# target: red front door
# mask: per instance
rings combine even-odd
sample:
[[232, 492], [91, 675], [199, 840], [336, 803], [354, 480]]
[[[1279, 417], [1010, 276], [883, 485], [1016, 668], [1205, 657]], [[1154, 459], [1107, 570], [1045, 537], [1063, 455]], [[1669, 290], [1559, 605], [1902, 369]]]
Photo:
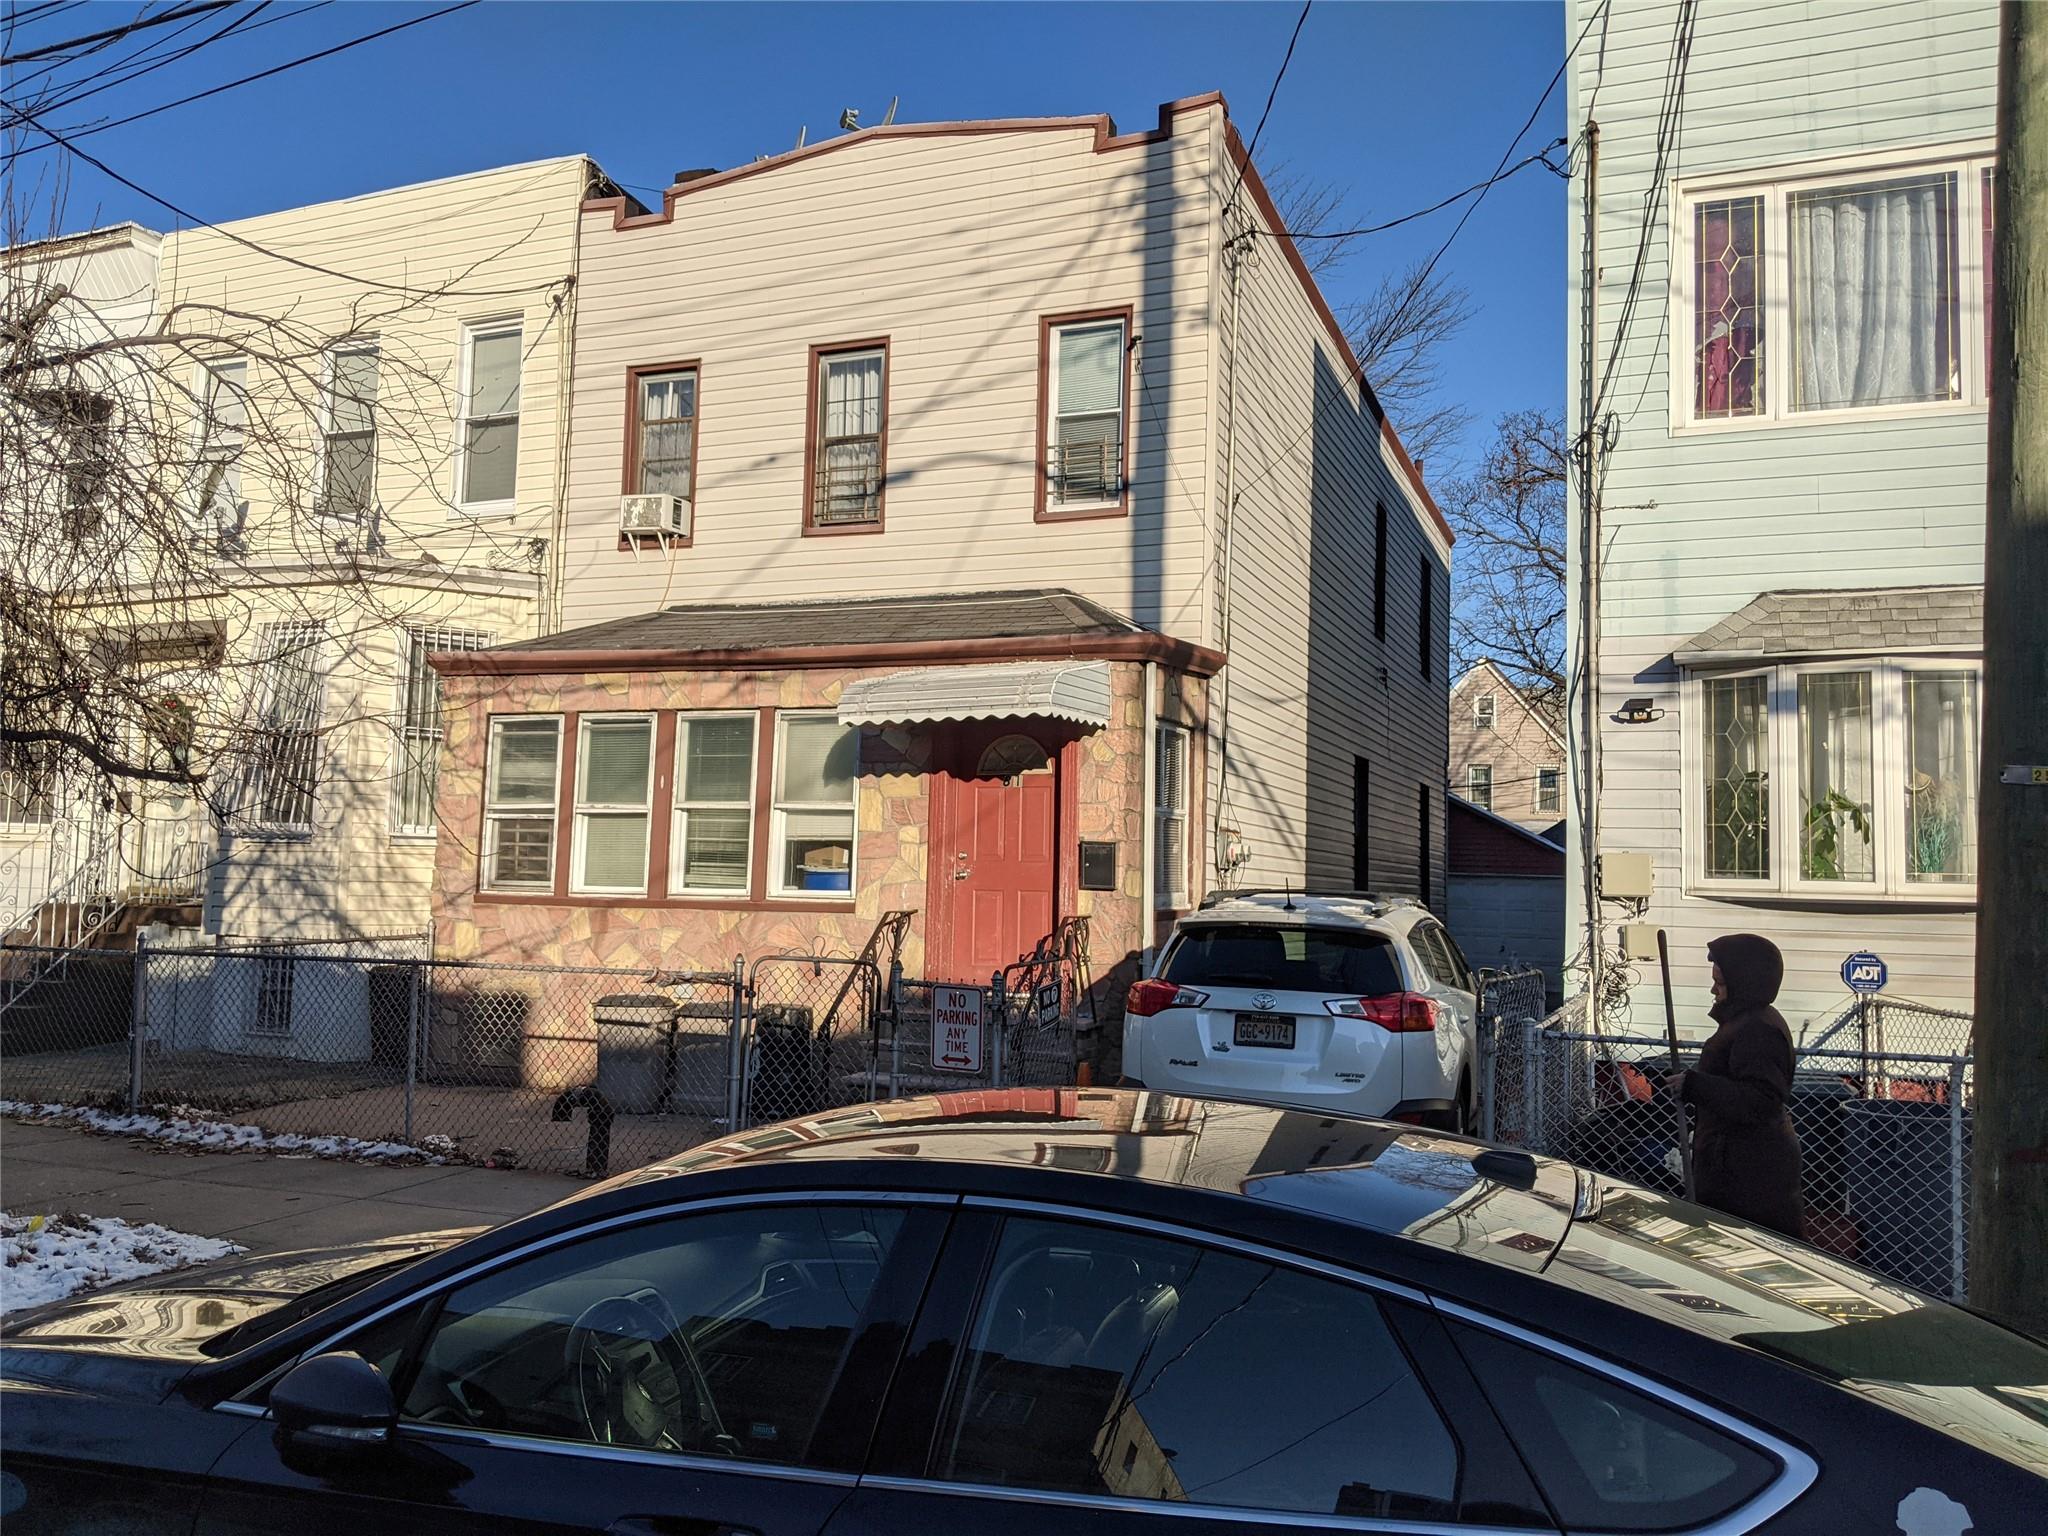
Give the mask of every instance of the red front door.
[[982, 985], [1052, 931], [1057, 871], [1055, 746], [1050, 749], [1025, 732], [971, 728], [957, 733], [933, 848], [932, 883], [941, 889], [933, 906], [947, 917], [933, 952], [942, 979]]

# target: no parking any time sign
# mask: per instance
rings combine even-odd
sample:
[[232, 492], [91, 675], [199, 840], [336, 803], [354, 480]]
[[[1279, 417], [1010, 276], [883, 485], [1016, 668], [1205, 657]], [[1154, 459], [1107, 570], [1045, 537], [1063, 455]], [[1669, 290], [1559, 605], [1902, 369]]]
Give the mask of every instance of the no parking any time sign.
[[937, 1071], [978, 1075], [983, 1071], [984, 1037], [983, 990], [975, 987], [944, 986], [933, 989], [933, 1024], [931, 1036], [931, 1065]]

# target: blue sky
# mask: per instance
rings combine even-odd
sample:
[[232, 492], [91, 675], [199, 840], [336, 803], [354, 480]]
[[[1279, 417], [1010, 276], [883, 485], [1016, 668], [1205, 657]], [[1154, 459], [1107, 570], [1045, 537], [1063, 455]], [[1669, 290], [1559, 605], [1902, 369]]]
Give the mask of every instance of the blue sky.
[[[684, 166], [728, 166], [832, 132], [844, 106], [875, 123], [897, 95], [900, 121], [1110, 112], [1124, 129], [1151, 125], [1159, 102], [1220, 87], [1249, 138], [1296, 17], [1295, 4], [575, 4], [487, 3], [214, 98], [85, 138], [82, 145], [129, 179], [211, 221], [551, 155], [587, 151], [619, 181], [654, 189]], [[1260, 163], [1347, 188], [1347, 220], [1369, 224], [1419, 208], [1489, 174], [1555, 70], [1564, 48], [1562, 9], [1556, 0], [1343, 4], [1317, 0], [1257, 151]], [[1537, 167], [1493, 189], [1442, 265], [1472, 292], [1478, 314], [1444, 360], [1447, 392], [1475, 413], [1474, 449], [1494, 414], [1527, 406], [1559, 407], [1565, 385], [1565, 184]], [[57, 114], [52, 124], [68, 133], [182, 96], [436, 8], [378, 3], [333, 3], [292, 16], [308, 0], [278, 0], [235, 36]], [[1334, 304], [1436, 248], [1457, 217], [1453, 210], [1371, 239], [1324, 283]], [[176, 217], [82, 163], [72, 162], [63, 223], [72, 229], [126, 218], [168, 229]], [[15, 51], [125, 23], [136, 9], [105, 0], [39, 15], [13, 35]], [[1562, 86], [1528, 136], [1533, 150], [1563, 133]], [[65, 69], [70, 78], [179, 29], [176, 22]], [[17, 196], [59, 158], [48, 150], [15, 163]], [[207, 18], [172, 48], [209, 33], [219, 18]]]

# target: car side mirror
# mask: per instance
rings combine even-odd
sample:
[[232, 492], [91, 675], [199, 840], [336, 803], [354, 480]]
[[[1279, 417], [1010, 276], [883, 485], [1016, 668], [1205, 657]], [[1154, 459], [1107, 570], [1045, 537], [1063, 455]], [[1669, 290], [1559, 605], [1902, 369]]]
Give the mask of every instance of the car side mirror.
[[274, 1442], [285, 1465], [311, 1475], [322, 1475], [375, 1458], [391, 1444], [399, 1416], [390, 1386], [377, 1368], [354, 1352], [338, 1351], [311, 1357], [292, 1368], [273, 1386], [268, 1403], [275, 1423]]

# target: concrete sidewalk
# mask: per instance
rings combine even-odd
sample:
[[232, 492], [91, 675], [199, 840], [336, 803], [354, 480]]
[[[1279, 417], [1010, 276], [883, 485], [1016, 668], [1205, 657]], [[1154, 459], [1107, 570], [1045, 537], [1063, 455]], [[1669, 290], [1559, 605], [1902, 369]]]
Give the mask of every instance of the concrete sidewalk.
[[388, 1166], [240, 1152], [199, 1152], [89, 1133], [66, 1126], [36, 1125], [0, 1120], [0, 1206], [17, 1215], [63, 1211], [157, 1223], [175, 1230], [228, 1239], [258, 1253], [345, 1243], [418, 1231], [499, 1223], [573, 1195], [586, 1185], [558, 1175], [458, 1166]]

